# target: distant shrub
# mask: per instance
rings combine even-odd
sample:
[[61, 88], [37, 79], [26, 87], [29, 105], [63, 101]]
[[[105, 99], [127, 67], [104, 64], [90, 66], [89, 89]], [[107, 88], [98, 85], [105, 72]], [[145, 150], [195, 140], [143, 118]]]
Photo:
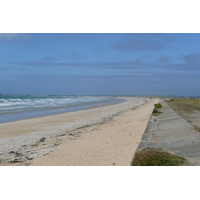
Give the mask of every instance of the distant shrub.
[[155, 108], [162, 108], [162, 105], [159, 103], [155, 105]]
[[155, 107], [154, 108], [152, 112], [153, 115], [156, 116], [161, 114], [163, 112], [161, 112], [156, 109], [162, 108], [162, 106], [159, 102], [158, 104], [154, 104]]

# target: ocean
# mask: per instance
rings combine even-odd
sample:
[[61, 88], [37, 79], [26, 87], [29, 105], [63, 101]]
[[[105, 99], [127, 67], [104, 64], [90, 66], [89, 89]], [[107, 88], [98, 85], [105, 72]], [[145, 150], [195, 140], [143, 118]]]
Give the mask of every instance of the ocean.
[[76, 111], [81, 110], [95, 106], [99, 106], [107, 104], [114, 104], [119, 103], [125, 100], [112, 97], [108, 97], [80, 96], [33, 96], [29, 95], [23, 96], [0, 95], [0, 123], [25, 119], [36, 117], [46, 116], [56, 114]]

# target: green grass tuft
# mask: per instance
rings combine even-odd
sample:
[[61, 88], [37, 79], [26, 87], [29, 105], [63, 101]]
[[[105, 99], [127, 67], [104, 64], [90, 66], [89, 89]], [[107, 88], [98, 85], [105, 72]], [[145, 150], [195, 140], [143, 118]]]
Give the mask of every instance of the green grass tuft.
[[162, 108], [162, 105], [159, 103], [155, 105], [155, 108]]
[[155, 116], [160, 115], [162, 112], [159, 111], [159, 108], [162, 108], [162, 106], [160, 103], [153, 105], [155, 106], [153, 110], [152, 115]]
[[152, 148], [148, 147], [146, 148], [141, 150], [136, 153], [131, 163], [131, 166], [176, 166], [187, 165], [188, 163], [186, 159], [182, 157], [172, 154], [167, 152], [162, 149]]

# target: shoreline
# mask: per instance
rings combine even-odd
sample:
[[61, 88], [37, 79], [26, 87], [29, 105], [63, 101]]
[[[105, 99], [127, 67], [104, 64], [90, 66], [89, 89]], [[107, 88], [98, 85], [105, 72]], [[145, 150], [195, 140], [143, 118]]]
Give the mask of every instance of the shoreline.
[[[2, 123], [0, 124], [1, 132], [0, 136], [1, 156], [0, 155], [1, 165], [34, 165], [38, 166], [45, 165], [69, 165], [69, 164], [57, 162], [50, 164], [47, 162], [43, 162], [48, 156], [52, 156], [56, 151], [62, 149], [67, 144], [68, 148], [72, 144], [72, 149], [80, 147], [83, 148], [83, 143], [88, 141], [86, 151], [88, 147], [92, 148], [92, 144], [97, 144], [100, 137], [109, 138], [109, 135], [105, 135], [106, 129], [101, 131], [94, 138], [95, 129], [99, 129], [101, 127], [113, 124], [116, 119], [121, 117], [120, 121], [125, 118], [130, 121], [130, 115], [127, 119], [127, 114], [135, 115], [138, 119], [137, 113], [132, 113], [141, 110], [149, 109], [147, 116], [143, 121], [147, 123], [153, 108], [153, 104], [158, 101], [156, 99], [129, 97], [123, 97], [127, 101], [120, 103], [107, 106], [103, 106], [80, 111], [73, 112], [43, 117], [29, 119], [12, 122]], [[117, 135], [112, 135], [112, 142], [115, 136], [117, 141], [123, 140], [123, 138], [117, 139]], [[76, 165], [91, 165], [86, 163], [88, 162], [83, 163], [81, 162]], [[141, 137], [144, 131], [144, 130], [139, 132]], [[97, 163], [97, 165], [108, 165], [106, 164]], [[89, 141], [92, 137], [95, 141]], [[146, 129], [145, 124], [142, 129]], [[102, 148], [102, 144], [101, 144], [98, 148]], [[115, 146], [110, 146], [111, 150]], [[67, 159], [63, 157], [63, 162]], [[36, 159], [42, 159], [42, 162]], [[71, 165], [75, 165], [72, 161]]]
[[[84, 104], [80, 105], [75, 105], [61, 106], [51, 107], [35, 108], [34, 110], [20, 111], [8, 111], [4, 113], [0, 113], [0, 124], [2, 123], [13, 122], [21, 120], [30, 119], [39, 117], [52, 116], [50, 115], [62, 114], [72, 112], [79, 111], [87, 109], [99, 107], [108, 105], [112, 105], [120, 103], [124, 101], [126, 101], [122, 98], [116, 97], [112, 97], [112, 101], [93, 103], [95, 102], [92, 102], [88, 105]], [[106, 98], [102, 96], [101, 98]], [[110, 99], [108, 98], [107, 98], [108, 100]]]

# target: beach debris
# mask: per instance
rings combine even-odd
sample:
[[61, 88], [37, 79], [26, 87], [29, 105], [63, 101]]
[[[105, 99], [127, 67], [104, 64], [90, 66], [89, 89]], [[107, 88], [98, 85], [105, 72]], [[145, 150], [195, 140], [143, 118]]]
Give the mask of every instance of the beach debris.
[[58, 135], [58, 137], [66, 136], [68, 134], [60, 134], [62, 135]]
[[20, 163], [24, 161], [18, 159], [14, 159], [14, 160], [8, 162], [11, 163]]
[[10, 151], [9, 154], [15, 154], [15, 157], [19, 157], [23, 155], [23, 154], [20, 153], [16, 151], [17, 152], [13, 151]]
[[44, 136], [43, 138], [38, 141], [40, 142], [44, 142], [46, 138]]
[[16, 152], [15, 153], [15, 157], [19, 157], [23, 155], [23, 154]]
[[26, 157], [27, 160], [32, 160], [34, 158], [29, 157]]

